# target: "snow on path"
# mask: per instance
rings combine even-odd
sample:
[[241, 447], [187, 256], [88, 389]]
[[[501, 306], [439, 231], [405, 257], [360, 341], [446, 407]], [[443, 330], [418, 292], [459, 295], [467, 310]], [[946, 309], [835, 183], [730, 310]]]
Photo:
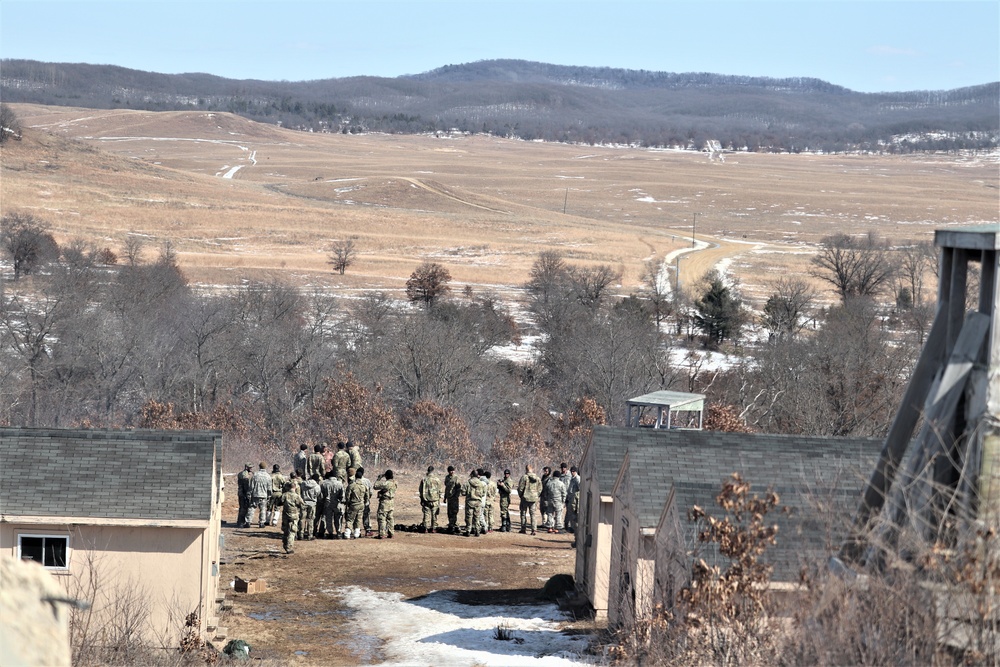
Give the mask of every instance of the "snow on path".
[[232, 179], [236, 172], [238, 172], [244, 165], [238, 165], [229, 169], [222, 177], [224, 179]]
[[[559, 632], [558, 623], [569, 618], [553, 604], [505, 606], [493, 605], [466, 605], [458, 603], [454, 591], [436, 591], [419, 598], [404, 601], [402, 593], [382, 593], [354, 586], [322, 591], [339, 597], [353, 610], [357, 633], [371, 633], [383, 641], [381, 651], [387, 660], [383, 665], [401, 666], [452, 665], [456, 666], [475, 665], [506, 667], [534, 666], [559, 667], [591, 664], [580, 655], [587, 648], [588, 640], [586, 636], [568, 636]], [[496, 628], [502, 625], [511, 629], [514, 639], [506, 641], [493, 638]]]

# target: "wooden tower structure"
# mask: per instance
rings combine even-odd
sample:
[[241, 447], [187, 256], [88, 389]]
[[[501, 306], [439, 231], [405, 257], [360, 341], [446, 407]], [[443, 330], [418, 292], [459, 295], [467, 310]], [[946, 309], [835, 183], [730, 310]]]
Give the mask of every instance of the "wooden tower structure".
[[840, 558], [864, 566], [876, 566], [887, 547], [906, 557], [913, 538], [923, 545], [952, 545], [961, 531], [976, 523], [997, 521], [1000, 504], [1000, 329], [997, 325], [1000, 308], [997, 264], [1000, 245], [1000, 224], [936, 230], [934, 243], [940, 250], [938, 302], [934, 321], [874, 471], [866, 487], [849, 536], [841, 548]]

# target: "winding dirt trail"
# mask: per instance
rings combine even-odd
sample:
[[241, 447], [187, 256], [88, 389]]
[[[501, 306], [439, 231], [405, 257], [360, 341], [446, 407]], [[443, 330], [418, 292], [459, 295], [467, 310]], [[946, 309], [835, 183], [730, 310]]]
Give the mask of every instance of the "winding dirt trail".
[[401, 176], [399, 179], [410, 183], [433, 194], [465, 205], [494, 213], [509, 215], [509, 211], [491, 208], [486, 206], [474, 203], [451, 194], [441, 189], [432, 186], [416, 178]]

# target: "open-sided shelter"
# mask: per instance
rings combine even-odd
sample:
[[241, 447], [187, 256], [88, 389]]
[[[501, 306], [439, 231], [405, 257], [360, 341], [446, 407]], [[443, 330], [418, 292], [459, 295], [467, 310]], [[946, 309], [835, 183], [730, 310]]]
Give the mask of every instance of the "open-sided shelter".
[[0, 428], [0, 457], [4, 470], [0, 478], [0, 554], [39, 562], [63, 584], [69, 596], [92, 604], [95, 628], [114, 621], [108, 616], [117, 608], [142, 617], [141, 632], [154, 639], [177, 638], [187, 614], [197, 610], [203, 634], [215, 623], [213, 616], [219, 578], [222, 437], [220, 432]]

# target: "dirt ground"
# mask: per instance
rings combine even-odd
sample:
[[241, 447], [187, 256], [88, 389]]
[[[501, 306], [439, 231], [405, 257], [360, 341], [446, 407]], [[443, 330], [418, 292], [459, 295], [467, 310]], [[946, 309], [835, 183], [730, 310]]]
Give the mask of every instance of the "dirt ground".
[[[393, 540], [362, 539], [297, 541], [293, 555], [282, 552], [280, 527], [235, 529], [238, 510], [234, 477], [227, 477], [227, 490], [223, 513], [224, 542], [220, 587], [234, 606], [222, 615], [220, 625], [228, 630], [227, 639], [245, 639], [253, 648], [253, 657], [285, 664], [359, 665], [380, 663], [379, 647], [371, 643], [373, 633], [359, 638], [348, 609], [332, 591], [345, 586], [359, 586], [379, 592], [398, 592], [410, 599], [438, 590], [454, 591], [469, 604], [513, 604], [538, 602], [543, 585], [553, 574], [573, 574], [575, 561], [572, 535], [539, 533], [534, 537], [517, 533], [519, 517], [512, 511], [515, 533], [494, 532], [479, 538], [397, 531]], [[396, 524], [418, 524], [421, 518], [417, 488], [423, 472], [397, 472]], [[236, 594], [229, 586], [236, 576], [246, 579], [261, 578], [267, 581], [267, 592], [257, 594]], [[374, 527], [377, 500], [372, 500], [372, 522]], [[441, 517], [447, 526], [446, 508], [441, 506]], [[464, 522], [464, 507], [458, 522]]]

